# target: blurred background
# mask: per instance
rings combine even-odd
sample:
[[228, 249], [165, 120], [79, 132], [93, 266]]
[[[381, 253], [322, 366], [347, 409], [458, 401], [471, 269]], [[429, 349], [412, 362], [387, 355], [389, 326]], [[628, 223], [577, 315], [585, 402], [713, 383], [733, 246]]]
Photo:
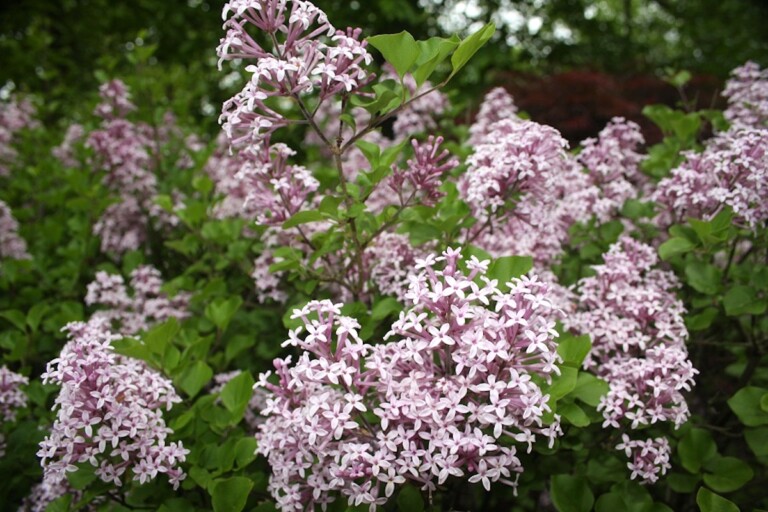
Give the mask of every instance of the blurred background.
[[[556, 126], [572, 142], [594, 134], [615, 114], [642, 121], [641, 108], [648, 103], [679, 104], [682, 100], [688, 108], [718, 106], [719, 93], [730, 70], [748, 60], [768, 65], [768, 1], [752, 0], [315, 0], [336, 27], [359, 26], [369, 35], [409, 30], [417, 39], [457, 32], [463, 35], [491, 19], [499, 26], [495, 38], [451, 86], [454, 98], [471, 112], [485, 90], [503, 84], [534, 120]], [[221, 0], [0, 0], [0, 99], [16, 92], [36, 94], [44, 119], [50, 122], [73, 116], [73, 107], [94, 96], [100, 81], [119, 76], [131, 85], [137, 101], [171, 110], [215, 134], [220, 103], [242, 84], [243, 78], [229, 65], [217, 71], [215, 49], [221, 36]], [[655, 138], [646, 123], [647, 137]]]

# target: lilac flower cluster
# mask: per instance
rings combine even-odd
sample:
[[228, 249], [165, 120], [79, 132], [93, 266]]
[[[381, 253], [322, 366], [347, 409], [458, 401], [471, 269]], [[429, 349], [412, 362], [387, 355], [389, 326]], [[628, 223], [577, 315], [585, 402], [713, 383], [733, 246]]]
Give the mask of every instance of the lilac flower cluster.
[[[9, 370], [5, 365], [0, 368], [0, 427], [5, 423], [10, 423], [16, 421], [16, 414], [18, 410], [25, 407], [27, 403], [27, 397], [21, 386], [29, 384], [28, 378]], [[0, 432], [0, 459], [5, 455], [5, 441], [4, 434]]]
[[489, 91], [485, 96], [475, 119], [469, 130], [470, 136], [468, 143], [471, 147], [488, 142], [492, 142], [488, 138], [491, 133], [493, 125], [497, 122], [503, 120], [513, 121], [517, 119], [523, 121], [517, 116], [518, 110], [513, 98], [503, 87], [498, 87]]
[[18, 232], [19, 226], [17, 221], [14, 217], [11, 210], [6, 203], [0, 200], [0, 259], [6, 258], [11, 259], [30, 259], [31, 257], [27, 251], [27, 246], [25, 240], [19, 236]]
[[589, 138], [582, 142], [583, 149], [578, 156], [578, 160], [589, 172], [590, 179], [599, 192], [592, 199], [593, 203], [589, 207], [600, 221], [605, 222], [615, 215], [622, 207], [627, 200], [637, 198], [648, 180], [638, 167], [645, 157], [638, 151], [645, 142], [639, 127], [636, 123], [618, 117], [611, 120], [596, 138]]
[[162, 291], [163, 282], [159, 271], [153, 267], [144, 265], [132, 271], [130, 285], [133, 292], [129, 293], [122, 276], [101, 271], [97, 272], [95, 280], [88, 285], [85, 301], [88, 306], [96, 305], [108, 308], [94, 313], [92, 318], [102, 320], [123, 335], [129, 336], [148, 329], [154, 324], [163, 322], [171, 318], [183, 319], [189, 316], [187, 309], [191, 295], [186, 292], [177, 293], [173, 298]]
[[448, 250], [440, 256], [431, 255], [415, 263], [420, 275], [411, 276], [411, 286], [406, 298], [413, 306], [394, 323], [385, 343], [373, 346], [364, 344], [358, 334], [359, 322], [341, 314], [340, 306], [329, 301], [313, 301], [293, 314], [305, 325], [291, 332], [286, 343], [303, 351], [293, 366], [291, 357], [275, 360], [277, 383], [270, 382], [268, 374], [262, 375], [258, 385], [271, 391], [263, 413], [267, 418], [257, 435], [260, 452], [268, 457], [273, 471], [269, 486], [280, 510], [298, 510], [331, 503], [339, 493], [351, 504], [383, 505], [399, 485], [409, 481], [430, 492], [447, 484], [449, 478], [462, 478], [490, 489], [492, 481], [514, 486], [523, 468], [517, 456], [518, 445], [530, 451], [540, 435], [552, 442], [561, 432], [557, 415], [547, 424], [548, 397], [537, 383], [558, 372], [554, 325], [559, 315], [549, 300], [547, 286], [534, 277], [511, 280], [503, 293], [496, 282], [484, 277], [488, 264], [474, 258], [463, 262], [468, 271], [462, 272], [460, 251]]
[[0, 421], [5, 422], [15, 422], [17, 410], [26, 406], [27, 402], [27, 397], [20, 387], [29, 383], [28, 378], [9, 370], [6, 366], [0, 367]]
[[54, 148], [51, 153], [56, 158], [66, 167], [75, 167], [80, 163], [76, 156], [76, 144], [83, 140], [86, 131], [82, 125], [75, 123], [68, 126], [63, 140], [60, 145]]
[[[567, 143], [554, 129], [517, 118], [511, 96], [504, 89], [493, 89], [485, 98], [475, 122], [470, 128], [475, 145], [475, 153], [469, 160], [467, 175], [460, 182], [460, 189], [480, 220], [485, 220], [469, 230], [466, 238], [493, 255], [526, 254], [533, 256], [538, 268], [543, 268], [562, 252], [564, 243], [568, 240], [568, 230], [573, 223], [587, 220], [592, 216], [595, 199], [599, 194], [598, 188], [576, 160], [565, 150]], [[489, 205], [496, 210], [492, 217], [481, 210]], [[505, 204], [506, 198], [512, 198], [515, 204]]]
[[365, 256], [369, 259], [370, 279], [381, 294], [395, 297], [404, 304], [410, 284], [410, 277], [417, 261], [426, 257], [428, 252], [432, 249], [431, 244], [415, 248], [410, 242], [407, 235], [385, 232], [378, 236], [366, 251]]
[[[325, 13], [310, 2], [298, 0], [231, 0], [223, 8], [224, 28], [228, 30], [217, 49], [220, 60], [242, 59], [248, 62], [256, 61], [245, 68], [253, 76], [241, 92], [225, 102], [220, 121], [234, 146], [251, 143], [259, 144], [275, 130], [292, 122], [268, 104], [271, 98], [290, 97], [296, 98], [317, 90], [321, 101], [334, 95], [354, 93], [373, 79], [363, 67], [373, 61], [366, 49], [367, 43], [361, 40], [361, 29], [336, 30], [331, 26]], [[251, 26], [268, 35], [272, 49], [264, 49], [248, 31]]]
[[732, 128], [759, 129], [768, 129], [768, 69], [762, 71], [758, 64], [750, 61], [732, 71], [723, 93], [729, 104], [724, 113], [725, 117], [731, 124]]
[[671, 448], [667, 439], [663, 437], [642, 440], [631, 440], [627, 434], [623, 434], [621, 443], [615, 449], [623, 450], [626, 456], [630, 461], [627, 467], [632, 471], [631, 478], [635, 480], [638, 476], [648, 483], [654, 483], [671, 468], [670, 460]]
[[[685, 343], [687, 332], [683, 319], [684, 307], [673, 291], [678, 284], [673, 273], [653, 268], [658, 261], [654, 248], [624, 236], [604, 255], [604, 264], [595, 266], [596, 275], [582, 279], [577, 285], [577, 311], [565, 318], [565, 326], [579, 333], [592, 335], [592, 349], [585, 361], [585, 366], [607, 381], [611, 388], [598, 407], [605, 419], [603, 426], [622, 427], [624, 422], [634, 429], [671, 420], [677, 428], [687, 420], [690, 412], [682, 392], [691, 390], [696, 372], [689, 361]], [[651, 483], [660, 475], [664, 474], [668, 465], [660, 462], [654, 469], [640, 464], [636, 458], [632, 473]], [[633, 449], [641, 445], [627, 445]]]
[[442, 178], [459, 164], [458, 158], [452, 157], [449, 151], [444, 149], [440, 152], [440, 147], [444, 140], [442, 137], [429, 136], [426, 142], [421, 143], [413, 139], [414, 157], [408, 160], [405, 168], [393, 167], [393, 173], [387, 183], [389, 188], [398, 195], [399, 207], [413, 204], [414, 200], [426, 206], [433, 206], [444, 194], [438, 190], [442, 183]]
[[756, 230], [768, 220], [768, 129], [732, 129], [711, 139], [702, 153], [687, 152], [685, 161], [671, 172], [670, 176], [660, 181], [651, 198], [666, 208], [659, 217], [658, 222], [663, 225], [681, 221], [688, 217], [708, 219], [714, 216], [727, 206], [733, 210], [738, 221]]
[[[131, 101], [127, 87], [120, 80], [114, 80], [99, 87], [102, 101], [96, 108], [95, 113], [102, 117], [102, 126], [87, 136], [85, 145], [92, 150], [95, 156], [94, 167], [104, 173], [103, 182], [107, 189], [119, 195], [119, 200], [108, 207], [94, 226], [94, 231], [101, 239], [101, 251], [122, 254], [131, 250], [138, 250], [147, 239], [151, 224], [157, 229], [171, 227], [179, 223], [179, 217], [160, 208], [153, 200], [158, 193], [158, 185], [154, 170], [159, 159], [161, 146], [172, 138], [179, 138], [181, 135], [174, 125], [172, 116], [166, 119], [163, 127], [156, 130], [146, 124], [133, 122], [123, 117], [136, 108]], [[188, 151], [199, 149], [200, 144], [193, 140], [188, 140], [189, 146], [178, 158], [177, 166], [190, 166]], [[67, 151], [65, 139], [61, 152], [65, 160], [72, 157]], [[176, 208], [182, 198], [176, 194]]]
[[496, 215], [510, 201], [517, 201], [523, 195], [529, 195], [536, 199], [548, 194], [547, 186], [554, 175], [565, 166], [567, 156], [566, 151], [568, 144], [555, 129], [530, 121], [505, 119], [491, 125], [489, 134], [484, 141], [476, 146], [473, 154], [468, 158], [468, 168], [459, 185], [463, 197], [480, 220], [485, 220]]
[[121, 336], [111, 334], [104, 320], [93, 319], [86, 323], [71, 323], [66, 326], [70, 339], [57, 358], [48, 363], [47, 370], [42, 376], [43, 382], [62, 386], [53, 408], [59, 412], [50, 433], [40, 444], [39, 456], [49, 485], [64, 481], [66, 472], [77, 471], [77, 465], [87, 463], [96, 468], [96, 474], [102, 481], [120, 486], [124, 478], [129, 477], [142, 484], [154, 479], [160, 472], [166, 474], [173, 487], [177, 488], [186, 475], [177, 465], [185, 461], [188, 452], [180, 442], [168, 442], [168, 436], [173, 433], [162, 418], [162, 408], [169, 410], [173, 404], [181, 401], [170, 381], [138, 360], [117, 356], [110, 343]]
[[17, 133], [24, 129], [30, 129], [39, 126], [38, 121], [34, 119], [35, 109], [31, 102], [25, 99], [21, 100], [14, 99], [9, 102], [0, 102], [0, 177], [7, 176], [10, 174], [10, 168], [16, 159], [17, 153], [12, 146], [17, 137]]
[[240, 190], [246, 191], [243, 206], [245, 218], [254, 218], [259, 224], [271, 226], [280, 225], [307, 205], [311, 195], [319, 188], [319, 183], [308, 170], [301, 166], [288, 164], [288, 159], [296, 153], [284, 144], [274, 144], [270, 146], [257, 146], [240, 152], [243, 163], [236, 175], [240, 185]]

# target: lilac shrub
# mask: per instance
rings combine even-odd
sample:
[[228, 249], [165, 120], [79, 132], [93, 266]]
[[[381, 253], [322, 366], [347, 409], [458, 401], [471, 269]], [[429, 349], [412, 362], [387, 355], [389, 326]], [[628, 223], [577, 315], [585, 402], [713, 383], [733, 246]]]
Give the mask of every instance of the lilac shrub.
[[[598, 407], [604, 418], [603, 427], [641, 429], [659, 422], [672, 422], [677, 429], [689, 418], [689, 410], [683, 393], [691, 390], [696, 372], [689, 360], [685, 343], [688, 333], [683, 320], [684, 306], [674, 293], [679, 284], [673, 273], [654, 268], [659, 261], [653, 248], [625, 236], [604, 255], [604, 264], [594, 267], [596, 276], [583, 278], [578, 284], [576, 311], [565, 319], [565, 325], [576, 332], [590, 335], [593, 341], [591, 350], [583, 365], [607, 381], [610, 388]], [[669, 469], [669, 445], [665, 440], [631, 441], [625, 439], [621, 447], [632, 457], [629, 465], [633, 478], [638, 477], [647, 482], [654, 482]], [[655, 463], [649, 465], [647, 455], [651, 449], [656, 450]]]
[[144, 265], [131, 272], [130, 294], [122, 276], [101, 271], [97, 272], [94, 281], [88, 285], [87, 293], [84, 300], [87, 305], [105, 308], [94, 313], [91, 318], [104, 320], [115, 332], [128, 336], [147, 330], [155, 324], [174, 318], [181, 320], [189, 316], [188, 310], [190, 294], [182, 291], [171, 298], [162, 291], [163, 282], [159, 271], [153, 267]]
[[78, 322], [67, 325], [69, 340], [58, 358], [51, 361], [42, 377], [43, 382], [62, 386], [54, 406], [57, 416], [50, 432], [42, 442], [38, 453], [44, 470], [44, 479], [51, 485], [64, 481], [66, 473], [76, 471], [79, 465], [90, 464], [101, 481], [121, 486], [127, 479], [145, 483], [164, 473], [175, 489], [186, 476], [179, 467], [189, 453], [180, 442], [169, 442], [168, 438], [173, 432], [165, 423], [161, 413], [181, 401], [170, 381], [138, 360], [120, 356], [114, 353], [112, 342], [121, 336], [111, 333], [105, 320], [94, 319], [86, 323]]
[[658, 222], [664, 225], [682, 221], [689, 217], [708, 220], [714, 217], [726, 207], [730, 207], [739, 223], [755, 230], [768, 221], [768, 129], [732, 129], [708, 141], [704, 151], [700, 153], [689, 152], [681, 165], [673, 169], [669, 177], [662, 179], [651, 197], [663, 206]]
[[768, 129], [768, 70], [761, 70], [759, 65], [754, 62], [747, 62], [742, 66], [735, 68], [731, 73], [731, 77], [726, 84], [723, 94], [728, 102], [728, 107], [723, 114], [730, 123], [733, 128], [742, 129]]
[[7, 102], [0, 102], [0, 177], [9, 176], [12, 168], [17, 159], [18, 153], [13, 147], [18, 138], [18, 133], [22, 130], [35, 128], [40, 126], [39, 122], [34, 118], [36, 110], [33, 104], [28, 99], [18, 99], [14, 98]]
[[548, 297], [548, 287], [534, 276], [510, 281], [503, 292], [496, 281], [485, 277], [488, 263], [472, 258], [465, 261], [466, 273], [460, 269], [460, 251], [449, 249], [436, 258], [433, 254], [415, 264], [420, 273], [412, 277], [406, 299], [413, 305], [393, 324], [384, 344], [367, 346], [359, 337], [360, 323], [341, 314], [340, 305], [327, 301], [312, 301], [293, 314], [305, 324], [291, 332], [286, 344], [302, 350], [294, 365], [291, 357], [275, 360], [276, 384], [263, 375], [259, 384], [271, 392], [263, 413], [267, 418], [257, 435], [260, 452], [267, 456], [273, 470], [269, 487], [281, 510], [301, 510], [307, 506], [328, 504], [340, 494], [351, 504], [383, 505], [399, 485], [409, 481], [432, 493], [454, 476], [490, 488], [492, 481], [514, 486], [523, 468], [517, 454], [518, 449], [529, 451], [540, 436], [552, 443], [561, 433], [557, 416], [547, 418], [549, 397], [537, 382], [547, 382], [558, 373], [555, 322], [560, 316]]
[[19, 226], [17, 221], [14, 217], [11, 210], [5, 202], [0, 199], [0, 259], [6, 258], [11, 259], [30, 259], [31, 257], [27, 251], [27, 246], [26, 242], [18, 233]]
[[[0, 427], [15, 421], [18, 410], [27, 406], [27, 397], [21, 386], [29, 384], [29, 379], [8, 369], [5, 365], [0, 368]], [[4, 434], [0, 432], [0, 458], [4, 457], [6, 448]]]

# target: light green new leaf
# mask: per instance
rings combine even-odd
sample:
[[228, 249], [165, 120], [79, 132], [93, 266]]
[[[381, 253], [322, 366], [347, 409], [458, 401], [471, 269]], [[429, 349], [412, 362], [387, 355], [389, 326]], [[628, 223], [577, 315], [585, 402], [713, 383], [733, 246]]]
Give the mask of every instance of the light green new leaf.
[[481, 47], [485, 45], [492, 37], [496, 29], [495, 24], [492, 22], [487, 24], [479, 30], [462, 41], [456, 49], [451, 58], [452, 68], [452, 72], [449, 79], [456, 75], [469, 61]]
[[401, 78], [406, 74], [416, 61], [420, 54], [420, 50], [419, 46], [411, 34], [405, 31], [395, 34], [388, 34], [372, 36], [367, 39], [368, 43], [375, 48], [382, 54], [386, 61], [390, 63]]
[[416, 68], [413, 73], [413, 77], [419, 87], [428, 79], [440, 63], [442, 63], [459, 45], [460, 39], [455, 35], [448, 39], [437, 37], [430, 38], [429, 40], [417, 42], [420, 48], [420, 56], [416, 63]]

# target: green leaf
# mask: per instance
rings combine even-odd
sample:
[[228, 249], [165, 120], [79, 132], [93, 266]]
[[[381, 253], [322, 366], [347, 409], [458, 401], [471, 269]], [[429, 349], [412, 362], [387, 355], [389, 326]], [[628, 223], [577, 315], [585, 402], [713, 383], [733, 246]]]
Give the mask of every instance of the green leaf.
[[219, 298], [216, 299], [207, 306], [205, 310], [205, 316], [214, 323], [219, 330], [225, 331], [232, 318], [242, 304], [242, 299], [238, 296], [232, 296], [227, 299]]
[[399, 313], [403, 308], [401, 304], [395, 299], [390, 297], [386, 297], [377, 301], [373, 306], [371, 316], [372, 320], [376, 321], [380, 321], [395, 313]]
[[420, 49], [412, 35], [405, 31], [395, 34], [388, 34], [372, 36], [367, 39], [368, 43], [380, 52], [386, 61], [390, 63], [401, 78], [406, 74], [416, 61], [420, 54]]
[[708, 489], [701, 487], [697, 493], [696, 502], [699, 507], [700, 512], [740, 512], [740, 509], [732, 502], [714, 493]]
[[326, 216], [318, 210], [307, 210], [298, 212], [283, 223], [282, 228], [287, 229], [308, 223], [326, 220]]
[[150, 350], [146, 345], [139, 340], [132, 338], [125, 338], [114, 341], [112, 344], [116, 353], [145, 361], [149, 361], [152, 359]]
[[416, 82], [419, 87], [428, 79], [440, 63], [442, 63], [458, 46], [460, 42], [459, 37], [455, 35], [448, 39], [437, 37], [433, 37], [425, 41], [417, 41], [420, 51], [420, 55], [416, 63], [417, 67], [413, 72], [413, 76]]
[[683, 467], [691, 473], [698, 473], [704, 463], [717, 455], [717, 447], [709, 432], [706, 430], [698, 428], [692, 428], [683, 436], [678, 445], [678, 455], [680, 456]]
[[752, 315], [762, 315], [766, 310], [766, 301], [758, 298], [755, 289], [750, 286], [740, 285], [730, 288], [726, 293], [723, 302], [727, 316], [738, 316], [747, 314]]
[[215, 512], [239, 512], [243, 510], [246, 504], [248, 497], [253, 486], [253, 483], [248, 477], [235, 477], [216, 481], [211, 492], [213, 508]]
[[30, 308], [27, 314], [26, 318], [26, 322], [29, 326], [34, 334], [36, 333], [39, 327], [41, 321], [43, 317], [49, 309], [48, 305], [44, 303], [38, 303]]
[[519, 277], [525, 274], [533, 268], [533, 259], [529, 256], [506, 256], [495, 259], [489, 268], [487, 275], [490, 279], [495, 279], [499, 282], [499, 287], [509, 282], [513, 278]]
[[247, 408], [253, 392], [254, 379], [249, 372], [244, 371], [225, 384], [221, 392], [221, 398], [222, 402], [227, 409], [235, 415], [236, 421], [239, 421]]
[[609, 386], [607, 382], [589, 373], [584, 372], [580, 372], [578, 376], [576, 386], [570, 395], [595, 408], [600, 402], [601, 398], [607, 394], [609, 390]]
[[761, 427], [757, 428], [749, 428], [744, 430], [744, 436], [749, 447], [758, 458], [768, 458], [768, 427]]
[[410, 484], [406, 484], [401, 489], [397, 497], [397, 504], [400, 511], [419, 512], [424, 511], [424, 503], [423, 498], [419, 489]]
[[760, 406], [763, 411], [768, 412], [768, 394], [764, 394], [766, 395], [763, 395], [760, 401]]
[[186, 368], [184, 372], [176, 379], [176, 383], [188, 396], [193, 397], [197, 395], [200, 391], [211, 379], [213, 375], [212, 369], [203, 361], [197, 361]]
[[586, 427], [592, 422], [582, 408], [575, 404], [571, 403], [567, 403], [565, 404], [558, 404], [557, 412], [571, 424], [577, 427]]
[[722, 278], [722, 271], [714, 265], [697, 261], [690, 261], [686, 264], [685, 271], [688, 284], [699, 292], [709, 295], [714, 295], [720, 290]]
[[[356, 147], [360, 149], [366, 159], [369, 163], [372, 169], [376, 169], [379, 165], [379, 161], [381, 154], [381, 150], [378, 145], [361, 139], [355, 142]], [[331, 196], [325, 196], [328, 197], [333, 197]]]
[[687, 328], [691, 331], [698, 331], [705, 330], [710, 327], [710, 326], [719, 313], [718, 309], [714, 307], [709, 307], [700, 313], [686, 318], [685, 320]]
[[704, 467], [706, 471], [703, 476], [704, 482], [712, 489], [717, 492], [723, 493], [732, 492], [742, 487], [753, 478], [754, 474], [750, 466], [746, 463], [734, 457], [716, 457], [707, 462]]
[[668, 260], [676, 255], [683, 254], [688, 252], [695, 248], [695, 244], [685, 238], [679, 237], [673, 237], [662, 244], [659, 248], [659, 254], [662, 260]]
[[762, 398], [768, 390], [768, 389], [756, 387], [744, 387], [728, 400], [728, 405], [733, 411], [744, 425], [754, 427], [768, 424], [768, 412], [763, 411], [760, 405]]
[[557, 350], [564, 363], [577, 368], [581, 366], [584, 360], [590, 351], [592, 344], [589, 335], [575, 336], [569, 335], [565, 335], [560, 339]]
[[554, 376], [552, 384], [549, 389], [549, 392], [551, 400], [556, 401], [572, 392], [575, 388], [577, 381], [578, 369], [570, 366], [565, 366], [561, 367], [561, 374], [558, 376]]
[[166, 348], [170, 342], [180, 330], [179, 324], [176, 318], [171, 318], [163, 323], [154, 327], [143, 336], [143, 340], [152, 353], [159, 354], [165, 354]]
[[[339, 197], [329, 195], [324, 197], [319, 206], [318, 209], [320, 212], [332, 218], [337, 218], [339, 213], [339, 206], [343, 200]], [[364, 142], [363, 140], [358, 142]]]
[[75, 489], [80, 490], [84, 489], [98, 478], [95, 472], [95, 468], [89, 464], [79, 464], [77, 470], [73, 472], [67, 472], [66, 477], [70, 484]]
[[4, 318], [21, 331], [26, 333], [26, 320], [25, 316], [21, 311], [17, 310], [7, 310], [0, 313], [0, 318]]
[[594, 503], [594, 496], [585, 478], [564, 474], [552, 476], [550, 482], [552, 500], [556, 508], [560, 512], [590, 512]]
[[675, 492], [683, 494], [692, 494], [696, 488], [700, 480], [700, 475], [695, 475], [679, 473], [671, 473], [666, 478], [666, 480], [672, 490]]
[[479, 30], [462, 41], [458, 46], [453, 54], [451, 59], [452, 71], [449, 79], [456, 75], [469, 61], [481, 47], [485, 45], [491, 38], [494, 34], [496, 29], [495, 24], [492, 22], [485, 25]]
[[240, 439], [235, 446], [235, 453], [236, 469], [243, 469], [256, 459], [257, 456], [256, 451], [258, 447], [258, 443], [254, 437], [248, 436]]

